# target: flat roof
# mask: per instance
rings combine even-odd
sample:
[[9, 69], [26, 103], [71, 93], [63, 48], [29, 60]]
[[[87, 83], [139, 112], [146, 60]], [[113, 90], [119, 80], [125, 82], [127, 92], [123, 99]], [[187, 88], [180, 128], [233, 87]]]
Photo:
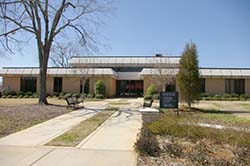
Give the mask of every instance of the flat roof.
[[158, 57], [154, 56], [82, 56], [74, 57], [69, 60], [69, 64], [74, 67], [151, 67], [160, 66], [162, 67], [167, 65], [169, 67], [178, 67], [180, 58], [179, 56], [162, 56]]

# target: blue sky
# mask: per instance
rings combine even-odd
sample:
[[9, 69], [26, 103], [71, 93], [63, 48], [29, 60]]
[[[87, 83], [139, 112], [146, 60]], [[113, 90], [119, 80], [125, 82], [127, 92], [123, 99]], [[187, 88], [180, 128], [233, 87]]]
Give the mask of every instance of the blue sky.
[[[157, 53], [172, 55], [180, 55], [186, 42], [191, 40], [197, 44], [199, 56], [200, 66], [205, 67], [250, 67], [250, 0], [117, 0], [114, 3], [115, 10], [113, 11], [111, 16], [105, 18], [105, 26], [99, 31], [102, 35], [98, 40], [108, 47], [100, 49], [102, 55], [153, 55]], [[0, 58], [0, 67], [7, 66], [38, 66], [35, 42], [32, 41], [25, 47], [23, 55], [16, 54], [9, 57]]]

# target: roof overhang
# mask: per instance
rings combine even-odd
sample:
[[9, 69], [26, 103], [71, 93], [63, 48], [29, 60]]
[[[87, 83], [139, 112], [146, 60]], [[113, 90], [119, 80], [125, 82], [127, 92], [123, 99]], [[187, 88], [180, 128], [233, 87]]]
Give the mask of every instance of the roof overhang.
[[[76, 77], [89, 76], [87, 77], [94, 76], [107, 76], [117, 78], [118, 75], [117, 74], [113, 69], [109, 68], [48, 68], [47, 71], [47, 75], [52, 77]], [[0, 76], [38, 76], [39, 74], [39, 68], [3, 68], [5, 69], [0, 69]]]

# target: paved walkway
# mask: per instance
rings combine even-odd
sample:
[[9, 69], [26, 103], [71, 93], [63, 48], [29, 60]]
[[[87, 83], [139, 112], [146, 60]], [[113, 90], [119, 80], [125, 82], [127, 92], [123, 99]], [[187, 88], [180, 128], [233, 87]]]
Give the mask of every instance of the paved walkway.
[[2, 138], [0, 140], [0, 145], [4, 145], [25, 146], [34, 146], [43, 145], [59, 135], [60, 135], [70, 129], [74, 126], [79, 124], [80, 122], [85, 120], [91, 117], [97, 113], [98, 111], [92, 109], [90, 110], [86, 109], [82, 109], [82, 110], [75, 111], [68, 113], [47, 121], [34, 126], [16, 133], [10, 135]]
[[97, 112], [93, 110], [77, 111], [58, 117], [54, 119], [22, 131], [4, 138], [0, 139], [0, 166], [18, 166], [22, 165], [47, 166], [53, 165], [68, 166], [74, 165], [75, 166], [89, 165], [100, 166], [136, 166], [137, 156], [134, 150], [134, 145], [138, 131], [141, 127], [141, 116], [138, 110], [136, 111], [141, 104], [139, 100], [133, 99], [128, 101], [130, 104], [121, 107], [120, 111], [119, 111], [114, 114], [94, 132], [85, 139], [75, 148], [60, 147], [38, 146], [46, 143], [50, 140], [61, 134], [83, 120], [92, 116]]
[[107, 121], [98, 129], [88, 137], [80, 143], [77, 147], [83, 149], [89, 149], [110, 150], [128, 150], [133, 151], [134, 149], [134, 144], [136, 141], [137, 134], [139, 131], [141, 127], [141, 115], [139, 111], [137, 111], [126, 109], [119, 109], [121, 110], [117, 112], [111, 116], [111, 118]]
[[57, 147], [59, 148], [49, 147], [31, 147], [9, 146], [0, 146], [0, 165], [3, 166], [62, 166], [136, 166], [136, 156], [135, 152], [131, 151], [123, 151], [101, 150], [90, 150], [71, 148], [63, 148]]

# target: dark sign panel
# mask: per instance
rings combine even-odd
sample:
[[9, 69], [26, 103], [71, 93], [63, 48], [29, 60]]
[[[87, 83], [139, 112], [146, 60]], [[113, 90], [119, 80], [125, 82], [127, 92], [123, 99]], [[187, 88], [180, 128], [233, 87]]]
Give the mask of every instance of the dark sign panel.
[[160, 108], [178, 108], [178, 92], [161, 92], [160, 95]]

